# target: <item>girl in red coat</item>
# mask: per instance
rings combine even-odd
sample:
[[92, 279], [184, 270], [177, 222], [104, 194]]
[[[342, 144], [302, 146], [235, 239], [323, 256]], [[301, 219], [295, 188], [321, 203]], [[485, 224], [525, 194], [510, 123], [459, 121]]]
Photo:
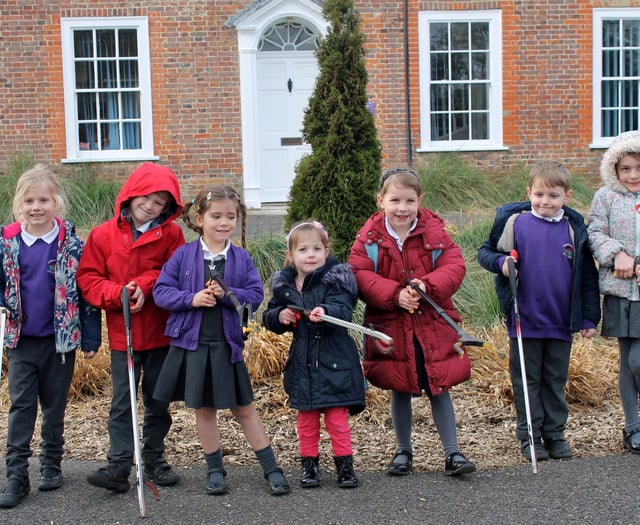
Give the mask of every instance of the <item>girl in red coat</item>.
[[412, 467], [413, 451], [411, 439], [412, 427], [412, 411], [411, 398], [425, 392], [431, 403], [433, 417], [444, 448], [446, 475], [455, 476], [473, 472], [477, 469], [458, 449], [455, 416], [449, 388], [469, 379], [471, 367], [467, 353], [461, 359], [454, 346], [459, 336], [434, 309], [420, 300], [419, 294], [408, 284], [416, 284], [431, 297], [456, 321], [460, 320], [451, 299], [463, 281], [466, 269], [461, 251], [444, 229], [444, 221], [429, 210], [421, 207], [422, 191], [417, 174], [408, 168], [387, 170], [382, 176], [377, 201], [380, 210], [372, 215], [358, 233], [352, 247], [349, 261], [356, 278], [360, 297], [367, 305], [363, 325], [373, 326], [394, 339], [394, 352], [387, 354], [380, 353], [367, 337], [365, 344], [364, 372], [368, 380], [377, 387], [391, 390], [391, 412], [397, 449], [388, 469], [390, 475], [408, 475]]

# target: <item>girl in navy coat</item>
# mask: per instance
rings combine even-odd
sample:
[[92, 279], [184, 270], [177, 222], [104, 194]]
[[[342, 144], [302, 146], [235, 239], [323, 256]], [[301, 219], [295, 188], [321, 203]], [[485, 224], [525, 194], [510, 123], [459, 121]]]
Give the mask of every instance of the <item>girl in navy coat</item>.
[[[364, 382], [357, 347], [345, 328], [323, 322], [319, 317], [325, 314], [350, 322], [357, 297], [357, 286], [350, 268], [330, 255], [327, 232], [318, 221], [309, 221], [296, 224], [287, 237], [287, 266], [272, 276], [272, 297], [263, 316], [264, 326], [278, 334], [293, 330], [294, 336], [284, 371], [284, 385], [291, 406], [298, 410], [297, 428], [302, 466], [301, 486], [306, 488], [320, 485], [319, 460], [320, 416], [324, 413], [325, 426], [330, 436], [338, 478], [338, 486], [342, 488], [357, 487], [358, 481], [353, 470], [351, 435], [347, 419], [349, 414], [360, 412], [364, 407]], [[298, 310], [288, 306], [304, 309], [305, 314], [301, 316]]]
[[[156, 305], [171, 311], [165, 333], [173, 341], [158, 380], [154, 397], [164, 401], [184, 400], [186, 406], [195, 409], [197, 427], [207, 466], [207, 493], [218, 495], [228, 491], [216, 411], [229, 408], [240, 424], [261, 465], [273, 495], [282, 495], [290, 490], [282, 470], [277, 466], [273, 450], [263, 424], [255, 408], [251, 383], [243, 358], [243, 340], [239, 316], [225, 291], [213, 278], [217, 273], [241, 303], [248, 303], [256, 310], [264, 297], [262, 282], [249, 254], [243, 249], [232, 244], [230, 240], [236, 229], [239, 216], [245, 225], [246, 209], [233, 187], [215, 186], [209, 191], [203, 191], [190, 203], [184, 207], [182, 218], [186, 225], [198, 233], [200, 238], [179, 248], [163, 267], [153, 292]], [[192, 207], [196, 210], [192, 220], [189, 213]], [[242, 244], [246, 245], [243, 227]]]

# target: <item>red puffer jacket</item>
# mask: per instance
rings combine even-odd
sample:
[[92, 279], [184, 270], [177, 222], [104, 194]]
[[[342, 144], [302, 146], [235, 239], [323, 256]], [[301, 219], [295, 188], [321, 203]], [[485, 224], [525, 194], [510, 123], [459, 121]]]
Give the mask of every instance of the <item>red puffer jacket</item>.
[[[470, 378], [471, 365], [467, 354], [461, 359], [453, 346], [458, 340], [457, 334], [435, 310], [424, 302], [414, 314], [398, 306], [399, 293], [409, 279], [421, 279], [425, 284], [427, 293], [457, 322], [461, 319], [454, 308], [451, 298], [461, 285], [466, 269], [461, 251], [444, 229], [444, 221], [428, 209], [420, 208], [417, 226], [405, 239], [401, 253], [396, 243], [386, 230], [383, 211], [375, 212], [360, 230], [352, 247], [349, 262], [356, 277], [360, 297], [367, 305], [363, 324], [390, 335], [394, 341], [394, 352], [387, 354], [379, 353], [370, 338], [366, 338], [364, 369], [367, 379], [377, 387], [418, 394], [420, 390], [413, 341], [417, 338], [422, 348], [431, 394], [436, 395]], [[377, 271], [365, 245], [374, 243], [378, 244]]]

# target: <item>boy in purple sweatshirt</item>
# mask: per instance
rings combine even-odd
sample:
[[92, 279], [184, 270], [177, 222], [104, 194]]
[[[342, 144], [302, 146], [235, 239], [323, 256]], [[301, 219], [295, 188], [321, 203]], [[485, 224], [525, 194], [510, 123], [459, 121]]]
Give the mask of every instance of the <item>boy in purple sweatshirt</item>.
[[555, 161], [543, 161], [536, 164], [530, 172], [527, 190], [529, 201], [510, 203], [498, 208], [490, 236], [478, 250], [478, 261], [482, 267], [497, 274], [495, 284], [500, 305], [506, 317], [510, 349], [509, 364], [517, 416], [516, 437], [521, 441], [521, 451], [525, 458], [531, 458], [513, 307], [513, 298], [509, 283], [508, 260], [513, 249], [518, 253], [518, 300], [536, 460], [571, 458], [572, 451], [564, 436], [568, 412], [565, 395], [573, 333], [580, 332], [583, 337], [593, 337], [600, 318], [600, 306], [597, 270], [589, 247], [587, 231], [583, 216], [566, 205], [572, 194], [570, 173], [565, 167]]

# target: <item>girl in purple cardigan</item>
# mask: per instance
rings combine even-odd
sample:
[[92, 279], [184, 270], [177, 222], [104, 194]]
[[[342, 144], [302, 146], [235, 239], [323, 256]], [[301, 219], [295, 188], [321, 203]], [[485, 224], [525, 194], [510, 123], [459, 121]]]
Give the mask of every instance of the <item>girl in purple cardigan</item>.
[[[230, 239], [236, 230], [238, 219], [245, 225], [246, 209], [233, 187], [216, 186], [208, 190], [201, 191], [195, 199], [184, 207], [182, 218], [186, 225], [199, 234], [200, 238], [179, 248], [163, 267], [153, 291], [154, 299], [157, 305], [171, 312], [165, 332], [171, 339], [171, 346], [158, 380], [153, 397], [166, 401], [184, 400], [186, 407], [195, 409], [197, 427], [207, 466], [207, 493], [217, 495], [227, 493], [228, 487], [221, 449], [217, 413], [221, 409], [229, 409], [242, 427], [244, 434], [259, 460], [272, 494], [281, 495], [289, 492], [289, 484], [276, 460], [263, 424], [255, 408], [251, 382], [243, 358], [243, 341], [241, 323], [237, 312], [225, 291], [212, 277], [217, 274], [241, 303], [248, 303], [256, 310], [264, 298], [264, 288], [250, 255], [244, 249], [231, 244]], [[245, 232], [242, 228], [242, 246], [246, 246]], [[193, 220], [189, 213], [194, 208]]]

